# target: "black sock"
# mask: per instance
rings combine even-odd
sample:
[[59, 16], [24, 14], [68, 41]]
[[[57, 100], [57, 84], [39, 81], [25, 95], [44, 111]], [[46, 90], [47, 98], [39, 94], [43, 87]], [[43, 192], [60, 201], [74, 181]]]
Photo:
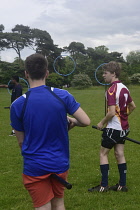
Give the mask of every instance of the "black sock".
[[125, 186], [126, 184], [126, 177], [127, 167], [126, 163], [121, 163], [123, 164], [118, 164], [118, 168], [120, 176], [120, 178], [119, 182], [120, 186]]
[[100, 165], [100, 169], [102, 177], [101, 184], [101, 186], [105, 187], [108, 186], [108, 178], [109, 168], [109, 164], [103, 164], [105, 165]]

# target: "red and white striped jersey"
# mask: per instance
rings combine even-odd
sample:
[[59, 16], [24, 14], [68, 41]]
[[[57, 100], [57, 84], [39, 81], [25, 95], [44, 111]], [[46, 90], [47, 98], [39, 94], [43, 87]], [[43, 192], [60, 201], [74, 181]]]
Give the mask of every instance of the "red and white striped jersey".
[[132, 102], [132, 97], [131, 99], [130, 93], [127, 87], [119, 81], [114, 81], [111, 85], [111, 86], [106, 92], [107, 107], [108, 106], [116, 105], [115, 106], [115, 116], [108, 122], [107, 127], [108, 128], [112, 128], [118, 130], [125, 130], [129, 128], [128, 119], [128, 109], [127, 107], [130, 102]]

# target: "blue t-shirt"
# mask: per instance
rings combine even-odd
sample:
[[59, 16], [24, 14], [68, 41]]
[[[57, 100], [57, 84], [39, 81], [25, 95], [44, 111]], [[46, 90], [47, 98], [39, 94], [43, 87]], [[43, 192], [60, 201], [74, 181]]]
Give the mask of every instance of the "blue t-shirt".
[[[69, 169], [69, 143], [67, 123], [67, 113], [71, 115], [75, 113], [80, 105], [68, 91], [56, 88], [52, 90], [58, 97], [62, 99], [61, 101], [51, 93], [51, 91], [47, 90], [45, 85], [29, 89], [30, 93], [27, 102], [23, 117], [21, 118], [26, 96], [25, 94], [12, 103], [11, 110], [11, 125], [15, 130], [19, 131], [23, 131], [25, 135], [24, 140], [22, 146], [22, 153], [24, 160], [24, 168], [23, 173], [27, 175], [34, 176], [40, 176], [52, 172], [58, 173], [62, 173]], [[62, 100], [64, 103], [63, 105]]]

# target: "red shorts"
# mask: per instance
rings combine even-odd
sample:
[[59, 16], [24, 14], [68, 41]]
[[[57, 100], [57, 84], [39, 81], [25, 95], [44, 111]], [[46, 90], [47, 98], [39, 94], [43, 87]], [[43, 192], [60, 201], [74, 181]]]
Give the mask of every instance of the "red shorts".
[[[54, 178], [50, 177], [51, 173], [49, 174], [35, 177], [26, 175], [25, 174], [21, 175], [23, 176], [23, 182], [25, 187], [28, 191], [31, 197], [35, 208], [40, 207], [44, 205], [49, 202], [52, 198], [56, 197], [58, 198], [62, 198], [64, 195], [64, 191], [65, 187], [57, 180]], [[57, 174], [57, 175], [65, 180], [66, 180], [68, 175], [68, 171], [65, 172], [61, 174]]]

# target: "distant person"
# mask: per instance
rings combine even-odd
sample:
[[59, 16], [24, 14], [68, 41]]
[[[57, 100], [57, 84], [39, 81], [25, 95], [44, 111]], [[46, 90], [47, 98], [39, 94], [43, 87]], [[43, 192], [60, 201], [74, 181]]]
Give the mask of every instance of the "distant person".
[[[48, 69], [48, 63], [44, 56], [40, 54], [34, 54], [26, 58], [25, 63], [25, 74], [30, 84], [30, 88], [28, 92], [14, 102], [11, 107], [11, 124], [15, 131], [18, 142], [22, 152], [24, 165], [23, 172], [23, 181], [26, 189], [28, 190], [33, 202], [35, 209], [42, 210], [65, 210], [64, 201], [64, 186], [57, 180], [52, 177], [51, 174], [56, 174], [65, 180], [67, 179], [69, 166], [69, 149], [68, 126], [69, 123], [69, 130], [75, 126], [87, 126], [90, 124], [90, 120], [86, 113], [80, 107], [80, 105], [68, 91], [56, 88], [52, 88], [45, 85], [45, 81], [49, 74]], [[74, 117], [67, 117], [67, 113]]]
[[[19, 76], [15, 76], [17, 75], [13, 76], [12, 75], [11, 81], [9, 85], [5, 85], [4, 83], [4, 85], [0, 85], [0, 88], [10, 88], [8, 89], [12, 90], [11, 99], [11, 103], [15, 101], [16, 99], [22, 95], [22, 87], [19, 83]], [[13, 128], [12, 131], [10, 135], [8, 136], [15, 136], [15, 133]], [[6, 107], [9, 108], [11, 107]]]
[[8, 89], [12, 90], [11, 99], [11, 103], [15, 100], [22, 95], [22, 87], [19, 83], [19, 76], [12, 76], [11, 81], [9, 85], [5, 85], [4, 83], [4, 85], [0, 85], [0, 88], [10, 88]]
[[[103, 131], [101, 144], [100, 155], [100, 169], [102, 177], [99, 185], [88, 189], [89, 192], [93, 192], [96, 191], [101, 192], [105, 192], [109, 190], [127, 192], [128, 190], [126, 183], [126, 177], [127, 167], [125, 158], [124, 153], [124, 145], [125, 141], [124, 137], [128, 135], [129, 131], [128, 117], [136, 107], [131, 97], [128, 89], [119, 79], [121, 68], [120, 64], [116, 62], [109, 62], [102, 67], [104, 71], [103, 76], [106, 83], [111, 83], [109, 88], [106, 93], [106, 97], [107, 101], [108, 111], [105, 117], [97, 124], [97, 127], [100, 131], [105, 125], [106, 127]], [[114, 153], [117, 161], [119, 173], [120, 179], [119, 177], [119, 182], [115, 185], [109, 188], [108, 183], [109, 164], [108, 159], [108, 154], [113, 147], [114, 149]]]

